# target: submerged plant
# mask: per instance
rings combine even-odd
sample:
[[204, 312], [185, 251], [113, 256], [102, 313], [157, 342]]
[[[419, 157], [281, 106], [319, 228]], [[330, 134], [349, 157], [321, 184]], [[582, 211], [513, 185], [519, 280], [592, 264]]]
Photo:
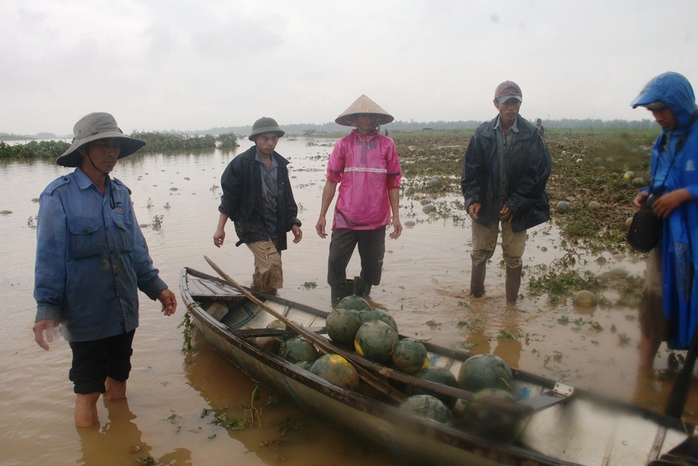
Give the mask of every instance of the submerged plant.
[[226, 413], [228, 407], [216, 409], [204, 409], [201, 414], [202, 419], [210, 414], [214, 414], [212, 423], [232, 430], [240, 430], [245, 429], [254, 425], [256, 421], [262, 428], [262, 414], [263, 408], [273, 406], [279, 402], [279, 398], [275, 396], [270, 396], [265, 404], [261, 407], [257, 407], [255, 402], [260, 401], [260, 384], [256, 384], [252, 392], [249, 406], [240, 406], [244, 413], [244, 417], [232, 417]]
[[186, 352], [191, 351], [192, 347], [192, 340], [191, 336], [194, 328], [194, 325], [189, 312], [187, 310], [184, 314], [182, 322], [178, 326], [178, 328], [183, 328], [182, 332], [184, 339], [183, 341], [182, 352]]
[[157, 231], [161, 230], [162, 226], [162, 221], [164, 217], [163, 215], [155, 215], [153, 218], [151, 225], [152, 225], [153, 230]]

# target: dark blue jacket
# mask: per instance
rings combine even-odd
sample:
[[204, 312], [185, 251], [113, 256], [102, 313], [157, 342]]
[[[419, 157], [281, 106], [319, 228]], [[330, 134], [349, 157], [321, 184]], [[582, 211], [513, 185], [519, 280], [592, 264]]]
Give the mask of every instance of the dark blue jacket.
[[[504, 202], [513, 213], [512, 228], [514, 232], [519, 232], [550, 220], [548, 197], [545, 188], [551, 169], [551, 157], [546, 145], [538, 130], [534, 125], [518, 115], [516, 124], [519, 131], [515, 133], [508, 159], [509, 164], [507, 168], [508, 178], [505, 185]], [[470, 205], [476, 202], [481, 203], [481, 208], [477, 222], [488, 227], [497, 220], [502, 206], [496, 204], [497, 188], [500, 184], [500, 166], [495, 128], [497, 117], [477, 128], [465, 152], [461, 186], [465, 201], [466, 212]]]
[[36, 320], [55, 319], [59, 321], [63, 337], [69, 341], [86, 341], [102, 339], [128, 332], [138, 327], [138, 288], [154, 300], [167, 286], [159, 277], [158, 271], [153, 265], [146, 242], [135, 216], [129, 189], [117, 179], [112, 179], [107, 193], [103, 196], [81, 169], [77, 168], [74, 172], [60, 177], [46, 187], [40, 196], [38, 217], [34, 296], [37, 302]]

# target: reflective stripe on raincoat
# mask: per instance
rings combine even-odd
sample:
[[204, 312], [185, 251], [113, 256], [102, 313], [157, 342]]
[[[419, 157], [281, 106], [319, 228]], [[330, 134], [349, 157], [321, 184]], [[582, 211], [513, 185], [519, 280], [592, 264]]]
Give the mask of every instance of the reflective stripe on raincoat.
[[339, 184], [339, 194], [336, 202], [332, 229], [373, 230], [390, 224], [391, 211], [388, 190], [399, 189], [402, 175], [396, 147], [393, 140], [376, 132], [366, 136], [359, 134], [355, 129], [350, 134], [337, 141], [329, 160], [326, 177], [327, 180]]

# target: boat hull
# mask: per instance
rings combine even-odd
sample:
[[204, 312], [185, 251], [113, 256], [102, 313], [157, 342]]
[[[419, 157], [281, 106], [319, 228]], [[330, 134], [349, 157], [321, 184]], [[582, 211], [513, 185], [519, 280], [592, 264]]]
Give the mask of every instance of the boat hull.
[[[252, 379], [303, 409], [336, 423], [381, 446], [403, 461], [444, 465], [480, 465], [517, 464], [530, 466], [559, 464], [610, 465], [632, 466], [648, 464], [689, 439], [685, 429], [696, 429], [629, 406], [600, 402], [592, 396], [576, 396], [550, 402], [547, 394], [556, 383], [515, 370], [518, 386], [532, 393], [549, 405], [533, 409], [522, 424], [516, 440], [509, 442], [492, 441], [459, 428], [409, 414], [379, 397], [370, 396], [365, 387], [357, 392], [343, 389], [255, 345], [252, 339], [239, 336], [235, 331], [247, 327], [264, 328], [275, 318], [223, 282], [207, 275], [184, 268], [181, 279], [182, 296], [195, 324], [209, 344]], [[323, 328], [327, 313], [278, 298], [260, 295], [267, 305], [298, 325], [308, 328]], [[446, 367], [455, 372], [466, 357], [459, 352], [427, 344], [432, 364]], [[222, 311], [214, 309], [218, 302], [227, 303]]]

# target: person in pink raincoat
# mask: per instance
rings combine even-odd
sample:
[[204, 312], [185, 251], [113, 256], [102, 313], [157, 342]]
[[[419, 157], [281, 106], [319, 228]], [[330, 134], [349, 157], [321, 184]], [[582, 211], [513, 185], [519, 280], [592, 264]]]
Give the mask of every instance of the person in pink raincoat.
[[[372, 285], [380, 284], [385, 250], [386, 227], [392, 223], [393, 229], [389, 237], [397, 240], [403, 231], [399, 216], [399, 191], [402, 174], [395, 144], [392, 139], [379, 133], [378, 126], [392, 122], [394, 118], [369, 98], [363, 95], [335, 120], [338, 124], [355, 127], [350, 134], [337, 141], [329, 160], [320, 213], [315, 229], [321, 238], [326, 238], [326, 215], [339, 184], [339, 193], [335, 207], [328, 261], [328, 283], [331, 288], [331, 298], [333, 307], [343, 298], [354, 293], [368, 298]], [[361, 259], [361, 272], [352, 280], [347, 280], [347, 267], [357, 245]]]

